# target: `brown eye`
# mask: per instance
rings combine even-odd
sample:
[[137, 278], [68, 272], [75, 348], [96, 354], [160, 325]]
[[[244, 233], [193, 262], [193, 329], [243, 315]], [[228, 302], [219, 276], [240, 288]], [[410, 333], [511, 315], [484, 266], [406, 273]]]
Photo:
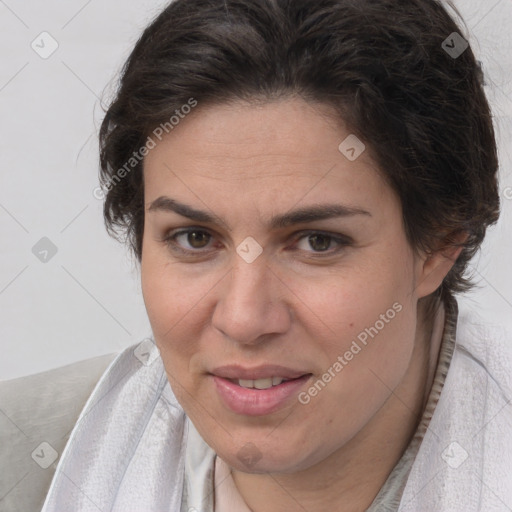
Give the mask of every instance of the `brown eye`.
[[[338, 252], [351, 245], [352, 241], [347, 237], [327, 233], [317, 232], [310, 232], [305, 233], [298, 239], [297, 244], [299, 250], [313, 254], [323, 255], [320, 253], [326, 253], [328, 256]], [[301, 243], [303, 247], [299, 247]]]
[[187, 241], [191, 247], [198, 249], [205, 247], [207, 244], [211, 235], [203, 231], [189, 231], [188, 233], [184, 233], [187, 235]]
[[163, 241], [171, 250], [180, 253], [192, 255], [203, 253], [202, 249], [206, 248], [212, 236], [211, 234], [204, 230], [195, 228], [191, 228], [178, 231], [167, 236]]
[[310, 242], [311, 247], [317, 251], [327, 251], [332, 241], [332, 237], [322, 234], [317, 234], [315, 235], [310, 235], [308, 238], [309, 244]]

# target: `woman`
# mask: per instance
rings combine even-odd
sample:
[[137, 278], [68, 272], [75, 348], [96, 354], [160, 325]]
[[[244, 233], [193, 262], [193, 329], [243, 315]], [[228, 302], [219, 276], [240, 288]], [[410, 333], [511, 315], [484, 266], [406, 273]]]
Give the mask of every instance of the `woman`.
[[129, 348], [110, 365], [84, 408], [60, 461], [43, 510], [274, 512], [293, 510], [395, 511], [512, 510], [511, 457], [510, 355], [505, 341], [459, 317], [455, 294], [471, 288], [464, 270], [482, 242], [487, 228], [498, 220], [497, 159], [492, 120], [475, 58], [458, 25], [436, 0], [174, 0], [145, 31], [125, 65], [116, 97], [108, 109], [100, 133], [105, 222], [111, 234], [125, 235], [141, 265], [142, 290], [155, 342]]

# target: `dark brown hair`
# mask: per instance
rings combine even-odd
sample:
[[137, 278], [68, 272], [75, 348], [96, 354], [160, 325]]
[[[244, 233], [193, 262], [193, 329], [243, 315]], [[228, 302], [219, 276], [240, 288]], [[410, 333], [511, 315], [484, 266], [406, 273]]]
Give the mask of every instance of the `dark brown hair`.
[[169, 4], [144, 31], [123, 68], [115, 98], [110, 104], [100, 129], [101, 181], [105, 191], [104, 216], [109, 234], [127, 239], [137, 258], [141, 259], [144, 215], [143, 160], [134, 162], [131, 170], [125, 165], [145, 143], [156, 126], [168, 122], [192, 97], [200, 105], [219, 104], [233, 100], [272, 100], [298, 95], [307, 101], [329, 105], [347, 127], [367, 145], [385, 177], [400, 198], [406, 234], [413, 249], [435, 250], [440, 242], [446, 246], [455, 245], [456, 235], [465, 232], [469, 235], [459, 258], [434, 297], [467, 290], [473, 285], [465, 273], [468, 263], [482, 243], [487, 227], [498, 220], [499, 208], [497, 151], [491, 113], [483, 88], [482, 74], [470, 46], [457, 57], [445, 50], [463, 42], [461, 29], [438, 0], [176, 0]]

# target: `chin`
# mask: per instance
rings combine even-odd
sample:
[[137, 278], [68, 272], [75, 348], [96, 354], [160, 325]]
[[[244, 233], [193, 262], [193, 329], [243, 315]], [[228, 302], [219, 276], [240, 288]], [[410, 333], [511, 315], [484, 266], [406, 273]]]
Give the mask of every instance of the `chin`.
[[310, 454], [305, 460], [304, 453], [298, 453], [296, 444], [292, 443], [288, 446], [280, 446], [279, 448], [266, 440], [266, 445], [262, 447], [263, 441], [259, 444], [257, 439], [253, 438], [255, 442], [249, 441], [242, 443], [233, 443], [232, 440], [226, 450], [220, 449], [215, 451], [228, 465], [241, 472], [254, 474], [277, 473], [294, 473], [306, 469], [317, 462], [316, 460], [309, 460], [313, 458]]

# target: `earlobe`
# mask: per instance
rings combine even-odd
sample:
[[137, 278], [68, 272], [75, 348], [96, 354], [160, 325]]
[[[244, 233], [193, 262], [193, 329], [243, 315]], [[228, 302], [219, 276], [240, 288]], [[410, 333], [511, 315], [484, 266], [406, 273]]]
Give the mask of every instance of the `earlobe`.
[[[421, 298], [429, 295], [440, 287], [444, 279], [455, 263], [463, 249], [460, 245], [450, 245], [429, 254], [424, 257], [423, 262], [420, 268], [420, 273], [418, 277], [416, 289], [416, 295]], [[454, 239], [452, 239], [456, 244], [464, 243], [468, 236], [466, 232]]]

